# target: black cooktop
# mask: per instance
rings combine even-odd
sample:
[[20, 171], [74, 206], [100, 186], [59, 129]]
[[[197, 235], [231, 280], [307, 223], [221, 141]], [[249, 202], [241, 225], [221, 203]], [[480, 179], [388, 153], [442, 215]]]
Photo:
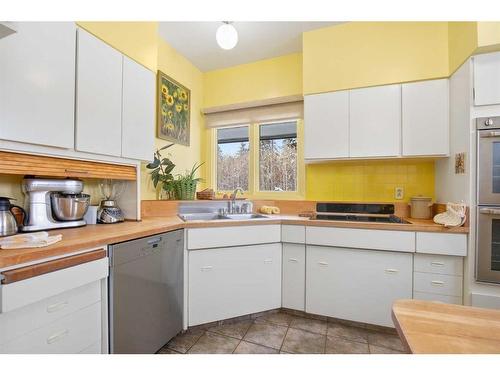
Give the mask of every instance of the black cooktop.
[[315, 218], [315, 220], [326, 220], [345, 221], [368, 222], [392, 223], [403, 224], [408, 224], [410, 223], [401, 218], [394, 215], [380, 216], [351, 215], [322, 214], [318, 213]]

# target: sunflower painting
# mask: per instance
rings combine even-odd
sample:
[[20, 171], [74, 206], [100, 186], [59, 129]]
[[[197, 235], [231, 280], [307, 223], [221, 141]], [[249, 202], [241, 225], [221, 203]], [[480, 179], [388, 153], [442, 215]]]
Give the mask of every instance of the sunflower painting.
[[157, 134], [158, 138], [164, 139], [173, 142], [189, 146], [190, 140], [190, 90], [166, 75], [162, 72], [158, 70], [158, 99]]

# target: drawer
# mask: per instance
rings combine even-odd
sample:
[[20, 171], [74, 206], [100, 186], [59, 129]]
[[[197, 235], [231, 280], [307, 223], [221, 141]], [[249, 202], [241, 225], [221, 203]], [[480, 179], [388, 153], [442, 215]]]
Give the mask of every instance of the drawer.
[[52, 323], [13, 340], [0, 347], [0, 353], [11, 354], [19, 353], [28, 354], [62, 354], [79, 353], [101, 339], [101, 303], [98, 302]]
[[274, 225], [254, 225], [226, 227], [200, 228], [188, 229], [187, 240], [188, 249], [198, 249], [224, 247], [249, 245], [281, 242], [281, 225], [278, 224]]
[[431, 301], [436, 301], [446, 303], [462, 305], [462, 297], [444, 295], [427, 293], [419, 292], [414, 292], [413, 299]]
[[291, 243], [297, 243], [304, 244], [305, 242], [305, 226], [291, 225], [282, 225], [281, 231], [282, 237], [282, 242]]
[[414, 271], [418, 272], [442, 274], [459, 276], [463, 275], [463, 257], [447, 256], [435, 255], [419, 254], [415, 254], [414, 259]]
[[439, 254], [443, 255], [466, 256], [467, 254], [467, 234], [436, 233], [416, 232], [416, 253]]
[[51, 323], [63, 317], [95, 303], [101, 300], [101, 281], [95, 281], [78, 288], [53, 296], [43, 300], [0, 315], [0, 345], [20, 336]]
[[451, 296], [462, 297], [463, 288], [462, 287], [463, 282], [462, 277], [458, 276], [443, 275], [427, 273], [414, 272], [414, 291], [420, 292], [446, 295]]
[[79, 352], [78, 354], [102, 354], [101, 345], [101, 341], [99, 340], [90, 346]]
[[0, 312], [5, 313], [59, 294], [103, 278], [108, 277], [108, 257], [63, 269], [9, 284], [0, 285]]
[[351, 248], [411, 252], [415, 252], [415, 232], [399, 231], [377, 230], [342, 228], [336, 228], [314, 227], [306, 227], [306, 244], [311, 245], [330, 246]]

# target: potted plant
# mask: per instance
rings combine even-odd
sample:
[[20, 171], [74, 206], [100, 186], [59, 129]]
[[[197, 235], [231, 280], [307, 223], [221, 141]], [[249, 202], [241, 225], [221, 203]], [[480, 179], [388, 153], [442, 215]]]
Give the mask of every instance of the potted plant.
[[154, 156], [154, 160], [150, 163], [146, 165], [147, 169], [151, 170], [150, 174], [154, 187], [157, 188], [158, 184], [161, 183], [161, 188], [165, 193], [168, 199], [174, 199], [174, 177], [172, 172], [176, 165], [167, 157], [163, 157], [160, 152], [174, 145], [171, 143], [160, 148], [155, 151]]
[[195, 178], [195, 173], [204, 163], [200, 163], [198, 166], [196, 162], [192, 167], [191, 171], [187, 171], [183, 174], [178, 174], [173, 183], [175, 195], [175, 199], [180, 200], [194, 200], [197, 184], [199, 182], [203, 180], [200, 178]]

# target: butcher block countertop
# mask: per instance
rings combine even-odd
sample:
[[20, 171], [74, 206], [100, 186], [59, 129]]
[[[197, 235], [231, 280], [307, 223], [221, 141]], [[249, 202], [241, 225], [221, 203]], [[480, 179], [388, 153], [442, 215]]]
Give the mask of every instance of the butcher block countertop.
[[500, 353], [500, 310], [485, 309], [467, 306], [455, 305], [436, 302], [413, 300], [399, 300], [393, 304], [393, 320], [400, 337], [411, 354], [485, 354]]
[[279, 224], [370, 229], [387, 230], [417, 231], [447, 233], [468, 233], [468, 227], [452, 228], [448, 229], [434, 223], [430, 220], [420, 220], [408, 219], [412, 224], [374, 223], [330, 221], [326, 220], [312, 220], [294, 215], [269, 215], [268, 219], [244, 220], [225, 220], [184, 222], [176, 215], [148, 217], [140, 221], [128, 221], [116, 224], [110, 224], [88, 225], [84, 227], [49, 231], [50, 234], [62, 234], [63, 240], [49, 247], [38, 248], [7, 250], [0, 250], [0, 269], [30, 262], [40, 261], [46, 258], [50, 258], [107, 245], [184, 228], [261, 225]]

